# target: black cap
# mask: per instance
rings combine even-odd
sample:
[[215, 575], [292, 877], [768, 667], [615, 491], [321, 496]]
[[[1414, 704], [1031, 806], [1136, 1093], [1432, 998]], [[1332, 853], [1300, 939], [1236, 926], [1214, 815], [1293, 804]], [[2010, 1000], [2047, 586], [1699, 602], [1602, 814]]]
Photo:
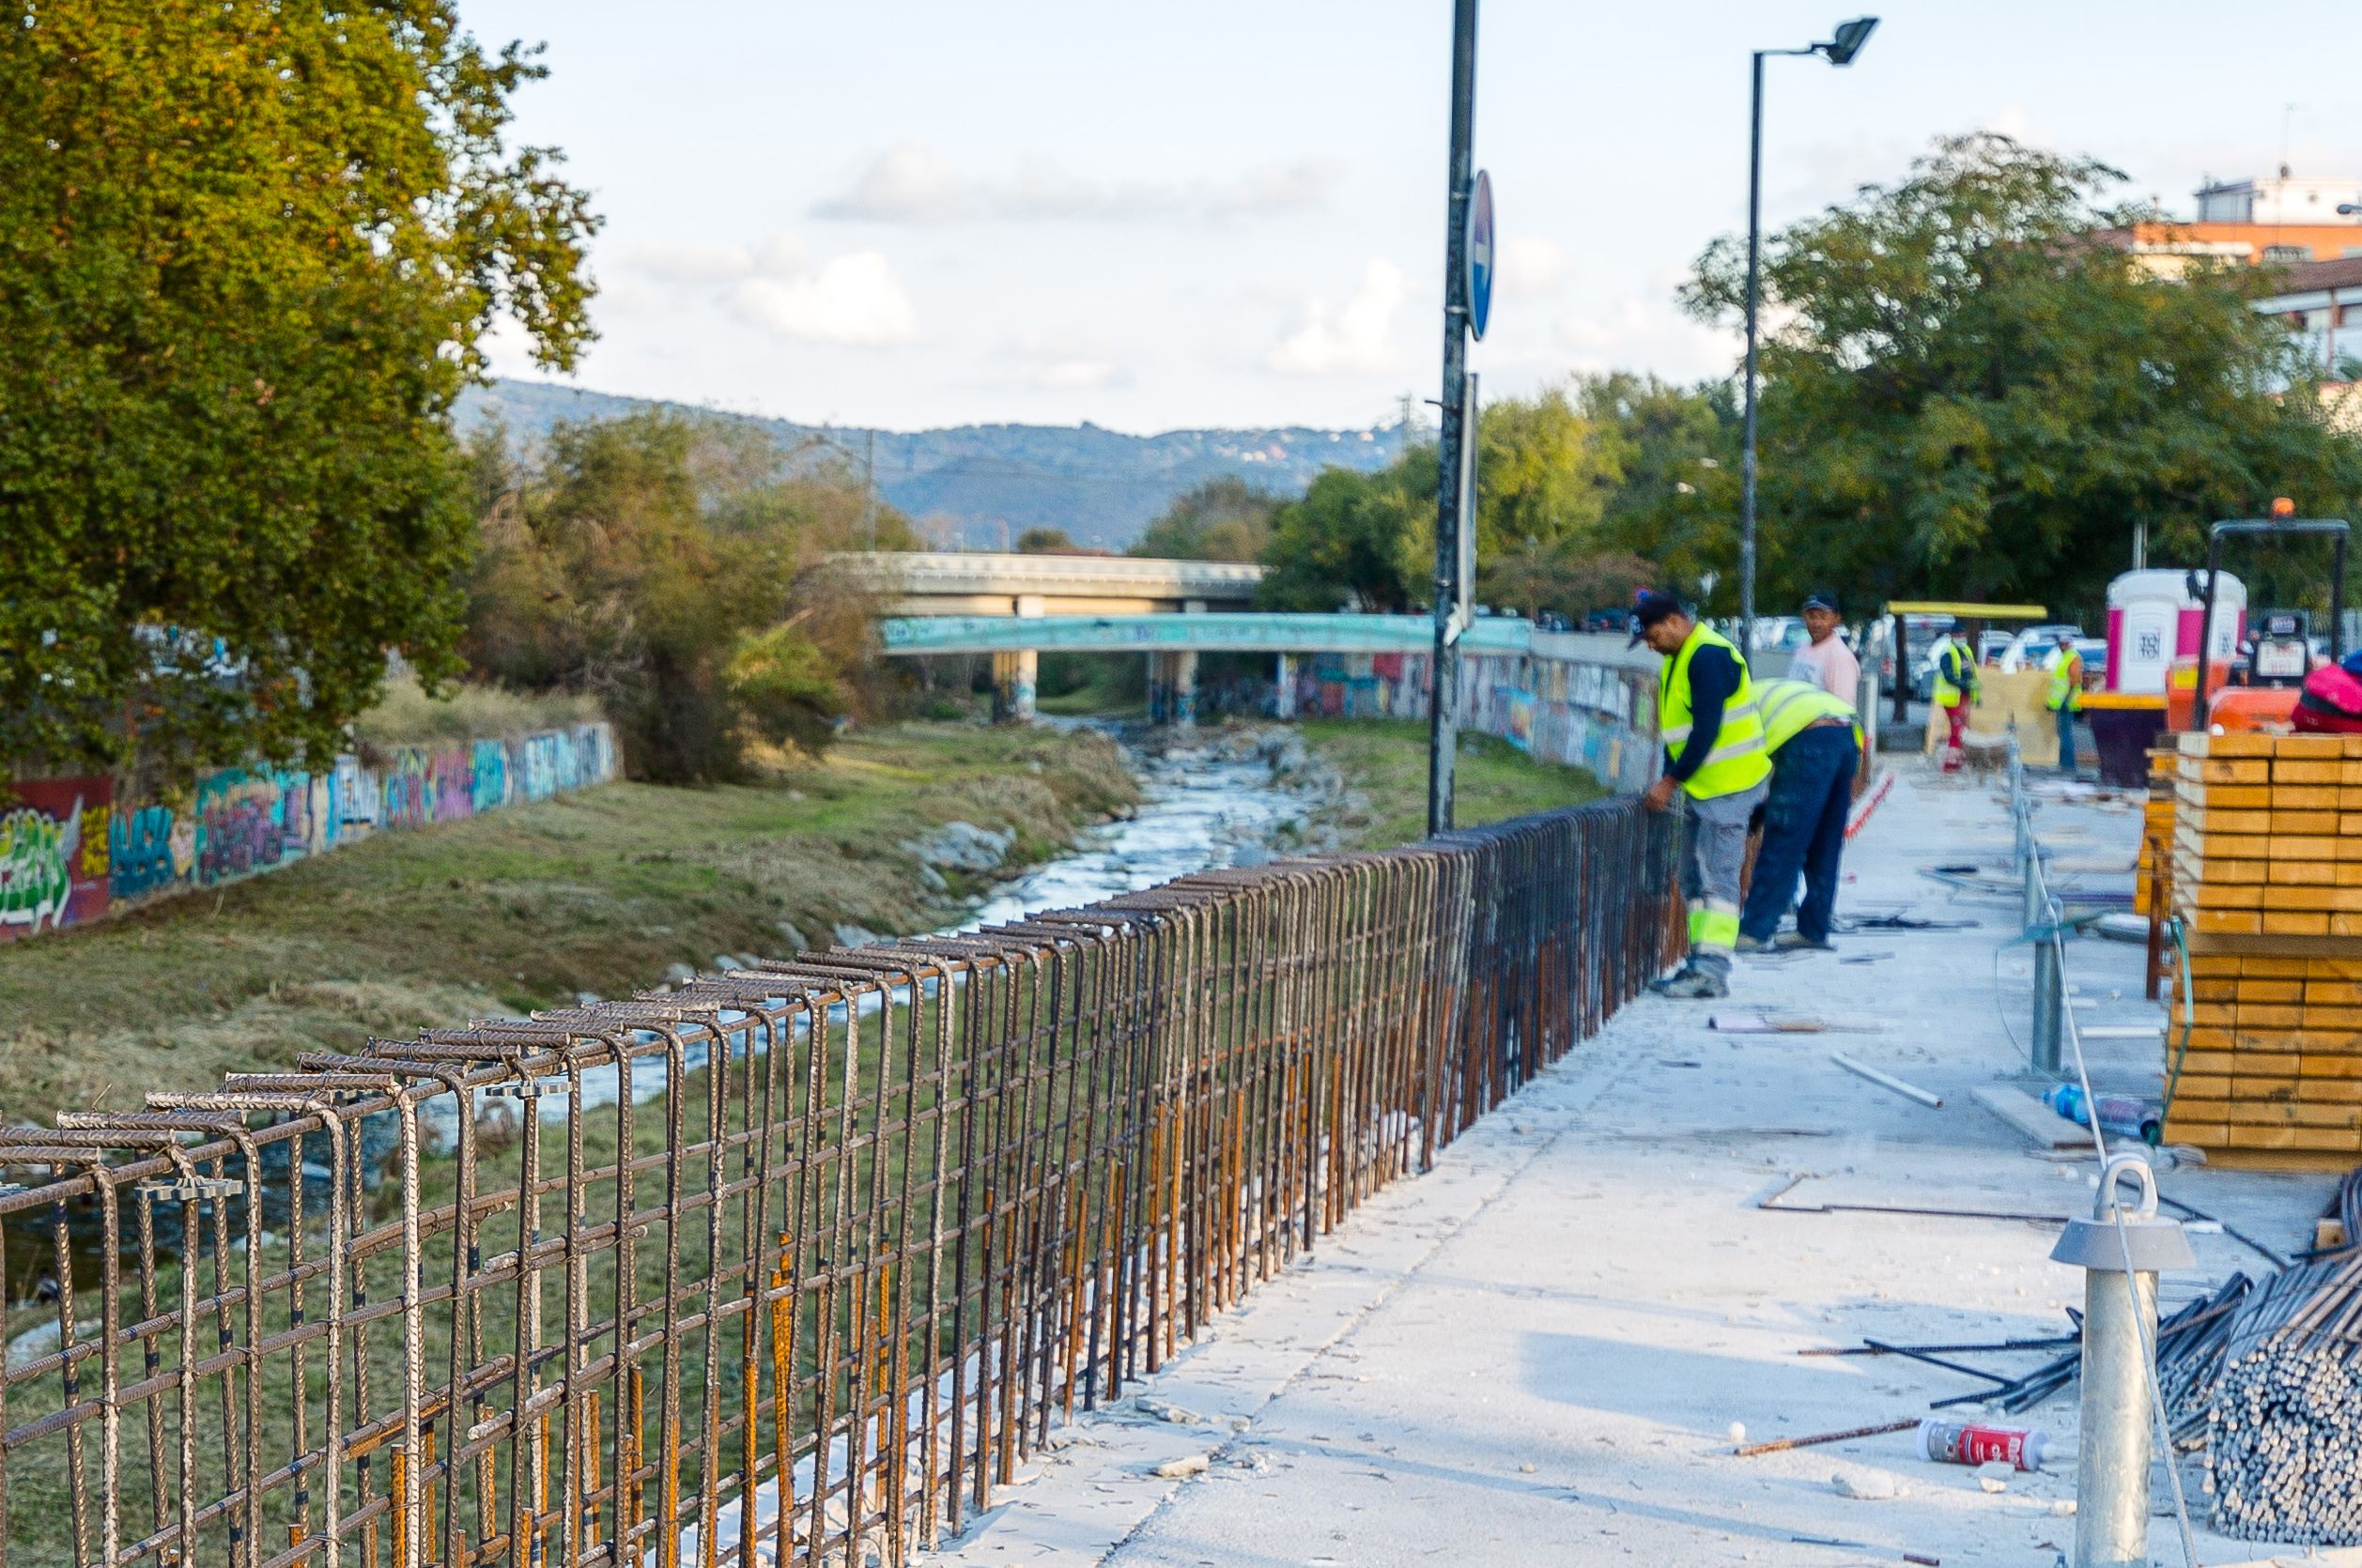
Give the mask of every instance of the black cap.
[[1803, 609], [1819, 609], [1840, 614], [1841, 607], [1835, 592], [1826, 590], [1818, 590], [1808, 594], [1803, 603]]
[[1644, 589], [1636, 592], [1634, 607], [1635, 628], [1628, 646], [1641, 643], [1646, 629], [1659, 623], [1673, 615], [1683, 613], [1682, 603], [1676, 595], [1660, 591]]

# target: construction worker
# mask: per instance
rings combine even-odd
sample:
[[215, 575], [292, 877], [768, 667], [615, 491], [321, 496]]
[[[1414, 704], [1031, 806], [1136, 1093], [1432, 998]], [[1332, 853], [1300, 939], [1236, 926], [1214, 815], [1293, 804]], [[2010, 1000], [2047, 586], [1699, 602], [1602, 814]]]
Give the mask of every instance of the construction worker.
[[2050, 678], [2046, 705], [2055, 716], [2059, 745], [2059, 766], [2063, 773], [2074, 775], [2076, 767], [2075, 724], [2081, 703], [2084, 682], [2084, 665], [2073, 633], [2062, 631], [2057, 635], [2057, 651], [2050, 664]]
[[1948, 773], [1959, 771], [1965, 760], [1965, 735], [1969, 706], [1977, 690], [1976, 658], [1968, 645], [1949, 629], [1939, 637], [1931, 653], [1935, 669], [1932, 699], [1946, 715], [1950, 730], [1941, 770]]
[[[1852, 704], [1805, 681], [1771, 680], [1755, 684], [1756, 699], [1773, 764], [1763, 821], [1764, 834], [1741, 916], [1737, 950], [1828, 949], [1845, 831], [1861, 746], [1860, 717]], [[1778, 930], [1796, 892], [1799, 869], [1806, 888], [1794, 932]]]
[[1690, 822], [1681, 879], [1689, 906], [1690, 954], [1678, 972], [1651, 982], [1652, 989], [1671, 997], [1713, 998], [1727, 996], [1727, 976], [1739, 932], [1739, 899], [1750, 818], [1767, 795], [1770, 762], [1745, 658], [1726, 638], [1692, 619], [1673, 593], [1644, 590], [1636, 598], [1634, 643], [1644, 641], [1667, 659], [1660, 681], [1659, 721], [1666, 754], [1666, 772], [1647, 790], [1643, 802], [1653, 810], [1668, 809], [1677, 791], [1688, 796]]

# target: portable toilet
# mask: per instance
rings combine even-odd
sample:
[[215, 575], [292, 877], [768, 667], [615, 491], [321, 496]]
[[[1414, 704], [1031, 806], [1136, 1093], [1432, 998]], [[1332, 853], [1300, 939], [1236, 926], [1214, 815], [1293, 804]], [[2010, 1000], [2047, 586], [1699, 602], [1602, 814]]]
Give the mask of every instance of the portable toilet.
[[[2200, 649], [2203, 600], [2189, 592], [2189, 573], [2175, 569], [2146, 569], [2121, 574], [2107, 587], [2107, 661], [2105, 689], [2127, 694], [2162, 695], [2167, 688], [2169, 671], [2177, 657], [2196, 658]], [[2224, 668], [2234, 658], [2245, 623], [2247, 592], [2236, 576], [2222, 572], [2216, 594], [2214, 633], [2208, 655], [2211, 665]]]

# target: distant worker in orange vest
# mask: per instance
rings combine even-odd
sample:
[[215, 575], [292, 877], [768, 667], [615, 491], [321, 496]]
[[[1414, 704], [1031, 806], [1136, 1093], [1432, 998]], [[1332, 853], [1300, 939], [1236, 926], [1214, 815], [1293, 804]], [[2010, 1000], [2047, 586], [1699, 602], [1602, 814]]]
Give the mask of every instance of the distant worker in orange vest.
[[2059, 768], [2071, 776], [2076, 769], [2075, 725], [2081, 703], [2084, 682], [2084, 665], [2073, 634], [2062, 630], [2057, 637], [2057, 652], [2051, 663], [2046, 705], [2055, 715], [2059, 745]]

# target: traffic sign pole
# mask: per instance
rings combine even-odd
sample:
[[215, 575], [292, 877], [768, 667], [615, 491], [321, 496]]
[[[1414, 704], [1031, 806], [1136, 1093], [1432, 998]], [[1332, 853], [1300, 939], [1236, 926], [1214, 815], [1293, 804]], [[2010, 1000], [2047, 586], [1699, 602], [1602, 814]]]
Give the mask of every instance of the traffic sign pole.
[[1474, 433], [1464, 417], [1467, 337], [1474, 303], [1489, 308], [1491, 250], [1489, 181], [1483, 188], [1486, 224], [1482, 300], [1472, 301], [1471, 227], [1474, 107], [1477, 0], [1455, 0], [1450, 139], [1447, 165], [1447, 241], [1438, 484], [1435, 576], [1433, 590], [1434, 634], [1430, 669], [1430, 753], [1428, 826], [1430, 837], [1452, 830], [1457, 735], [1458, 658], [1454, 623], [1465, 588], [1460, 579], [1460, 530], [1474, 526], [1474, 515], [1462, 515], [1463, 442], [1474, 442]]

